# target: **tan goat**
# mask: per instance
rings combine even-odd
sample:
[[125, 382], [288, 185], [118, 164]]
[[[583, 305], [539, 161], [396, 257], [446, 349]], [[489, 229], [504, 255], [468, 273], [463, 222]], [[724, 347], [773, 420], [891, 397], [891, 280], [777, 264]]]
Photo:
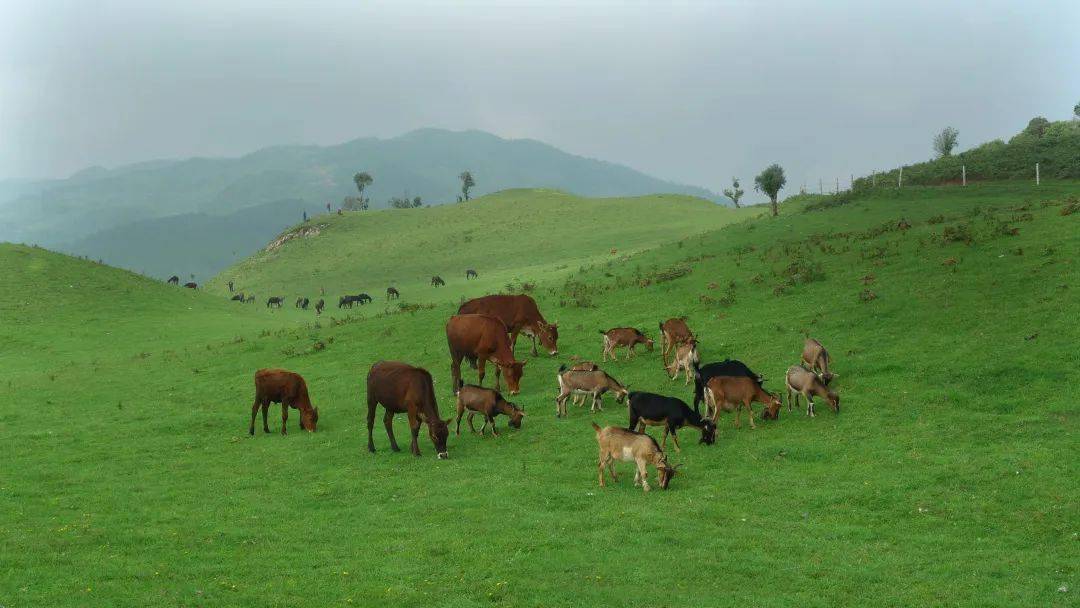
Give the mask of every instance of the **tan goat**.
[[591, 369], [574, 370], [573, 368], [567, 369], [565, 365], [560, 368], [557, 378], [560, 392], [556, 398], [557, 412], [558, 417], [566, 417], [566, 402], [572, 393], [575, 397], [575, 405], [577, 395], [592, 395], [591, 411], [602, 411], [602, 395], [609, 391], [616, 393], [616, 402], [621, 404], [626, 398], [628, 393], [627, 388], [605, 372], [595, 366]]
[[830, 357], [828, 352], [819, 341], [813, 338], [807, 338], [804, 345], [804, 349], [802, 353], [802, 363], [813, 371], [817, 372], [819, 377], [823, 384], [828, 385], [834, 377], [839, 375], [829, 371]]
[[649, 434], [633, 432], [618, 426], [602, 427], [592, 422], [599, 448], [598, 470], [600, 487], [605, 487], [605, 466], [614, 481], [619, 482], [614, 469], [614, 461], [635, 462], [636, 466], [634, 484], [643, 486], [643, 491], [648, 492], [650, 488], [647, 479], [647, 464], [653, 464], [657, 471], [659, 485], [661, 489], [667, 489], [671, 479], [675, 476], [677, 468], [669, 465], [665, 454], [655, 440]]
[[670, 364], [666, 366], [670, 378], [674, 380], [680, 371], [685, 371], [685, 380], [684, 385], [688, 385], [692, 378], [694, 366], [700, 362], [696, 339], [690, 338], [687, 342], [681, 343], [674, 349], [674, 356]]
[[827, 388], [820, 378], [811, 370], [801, 365], [789, 367], [786, 376], [787, 395], [789, 412], [792, 408], [793, 404], [798, 405], [798, 396], [801, 395], [807, 399], [807, 415], [812, 417], [816, 416], [812, 396], [817, 396], [827, 400], [834, 411], [838, 414], [840, 398], [836, 392]]
[[635, 348], [637, 344], [645, 344], [650, 352], [654, 347], [654, 341], [635, 328], [621, 327], [599, 332], [603, 335], [602, 361], [606, 361], [609, 356], [613, 360], [617, 360], [616, 348], [624, 347], [628, 349], [627, 359], [631, 358], [636, 356]]

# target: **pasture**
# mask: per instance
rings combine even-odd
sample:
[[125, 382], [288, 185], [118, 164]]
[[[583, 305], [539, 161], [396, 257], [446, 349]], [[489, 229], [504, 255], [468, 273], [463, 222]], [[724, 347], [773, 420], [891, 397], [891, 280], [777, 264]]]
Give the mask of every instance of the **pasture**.
[[[780, 218], [766, 218], [764, 207], [731, 212], [688, 199], [640, 201], [625, 216], [581, 212], [562, 195], [532, 191], [456, 207], [330, 217], [331, 230], [250, 260], [214, 279], [208, 292], [176, 288], [103, 266], [23, 246], [0, 245], [0, 370], [0, 512], [0, 606], [401, 606], [830, 606], [834, 605], [1071, 606], [1077, 602], [1080, 437], [1073, 389], [1079, 381], [1080, 212], [1062, 215], [1080, 194], [1075, 181], [1032, 186], [1009, 183], [877, 192], [864, 198], [810, 197], [783, 206]], [[681, 430], [682, 453], [668, 452], [682, 466], [668, 491], [634, 489], [630, 464], [617, 465], [621, 481], [598, 488], [592, 422], [625, 426], [628, 411], [606, 397], [602, 414], [570, 405], [567, 419], [555, 419], [556, 369], [573, 356], [599, 361], [602, 329], [634, 325], [657, 341], [657, 350], [602, 366], [630, 388], [692, 399], [692, 389], [661, 370], [657, 322], [682, 314], [699, 337], [703, 363], [735, 357], [766, 376], [765, 388], [781, 393], [783, 372], [798, 360], [806, 334], [829, 347], [843, 408], [838, 416], [820, 402], [814, 420], [784, 406], [779, 419], [733, 429], [730, 415], [721, 416], [715, 446], [698, 445], [696, 430]], [[391, 452], [379, 420], [374, 427], [375, 455], [366, 452], [364, 377], [375, 360], [403, 360], [431, 370], [443, 418], [453, 411], [444, 324], [461, 299], [505, 289], [527, 287], [548, 320], [560, 323], [559, 357], [531, 357], [521, 340], [516, 354], [529, 360], [517, 402], [528, 414], [520, 431], [497, 418], [501, 436], [450, 435], [448, 460], [438, 461], [423, 428], [420, 457]], [[303, 374], [321, 414], [316, 434], [302, 433], [294, 410], [284, 439], [272, 406], [269, 435], [246, 436], [256, 368], [283, 367]], [[291, 308], [293, 298], [326, 283], [328, 311], [321, 317]], [[375, 307], [338, 312], [337, 294], [371, 292]], [[261, 298], [253, 307], [221, 297], [229, 277]], [[398, 268], [405, 306], [386, 304], [381, 288], [395, 277]], [[366, 222], [408, 239], [374, 244]], [[288, 296], [281, 311], [263, 308], [268, 293]], [[408, 426], [400, 415], [394, 424], [399, 442], [407, 446]], [[457, 261], [454, 234], [473, 234]], [[448, 280], [438, 291], [426, 284], [433, 273]], [[483, 235], [492, 221], [501, 224], [496, 240]], [[466, 267], [477, 268], [480, 279], [464, 282]]]

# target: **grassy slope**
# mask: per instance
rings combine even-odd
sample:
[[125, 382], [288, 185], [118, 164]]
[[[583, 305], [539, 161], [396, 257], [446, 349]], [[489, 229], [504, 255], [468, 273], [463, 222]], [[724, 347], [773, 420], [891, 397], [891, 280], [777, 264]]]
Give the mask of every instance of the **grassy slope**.
[[[322, 286], [335, 298], [343, 293], [366, 292], [381, 300], [388, 285], [396, 285], [407, 302], [455, 300], [476, 290], [478, 283], [465, 283], [464, 270], [474, 267], [486, 284], [499, 287], [528, 276], [538, 281], [564, 276], [568, 268], [610, 256], [611, 248], [626, 252], [650, 248], [686, 235], [716, 228], [740, 217], [740, 213], [704, 200], [680, 195], [657, 195], [632, 198], [588, 199], [552, 190], [508, 190], [462, 204], [423, 209], [387, 210], [315, 217], [310, 223], [321, 228], [318, 237], [292, 239], [275, 252], [262, 251], [217, 276], [208, 288], [224, 294], [226, 281], [233, 279], [237, 289], [265, 295], [312, 296]], [[432, 275], [441, 275], [447, 282], [446, 288], [434, 292], [428, 284]]]
[[[520, 401], [529, 413], [523, 430], [499, 438], [451, 437], [451, 461], [437, 461], [423, 436], [424, 459], [390, 452], [378, 427], [374, 457], [364, 451], [360, 382], [371, 361], [404, 358], [432, 369], [445, 416], [451, 404], [442, 325], [454, 304], [361, 320], [324, 318], [320, 326], [296, 327], [300, 312], [237, 307], [81, 263], [64, 264], [38, 251], [0, 249], [0, 266], [7, 277], [28, 259], [48, 266], [0, 293], [4, 321], [27, 330], [25, 342], [4, 341], [0, 364], [10, 371], [2, 399], [0, 510], [0, 591], [4, 605], [599, 605], [1072, 605], [1077, 581], [1077, 409], [1066, 389], [1077, 384], [1079, 213], [1063, 218], [1056, 203], [1080, 187], [1065, 183], [1039, 190], [1015, 185], [904, 191], [809, 214], [789, 207], [778, 220], [750, 220], [675, 244], [573, 270], [570, 284], [553, 275], [534, 293], [549, 316], [561, 320], [563, 354], [596, 357], [601, 327], [635, 323], [652, 334], [659, 318], [684, 313], [701, 336], [706, 361], [734, 354], [776, 381], [797, 356], [804, 330], [822, 339], [833, 351], [844, 408], [839, 417], [823, 408], [816, 420], [784, 412], [779, 422], [733, 431], [725, 420], [716, 446], [696, 446], [694, 431], [683, 433], [685, 471], [668, 491], [644, 495], [631, 487], [626, 464], [621, 482], [603, 492], [595, 486], [595, 447], [586, 412], [573, 408], [567, 421], [551, 417], [556, 359], [531, 360]], [[274, 364], [304, 373], [323, 416], [318, 433], [245, 437], [252, 370]], [[689, 396], [688, 389], [661, 376], [658, 352], [607, 367], [634, 388]], [[64, 289], [73, 276], [93, 286], [132, 280], [127, 309], [94, 291]], [[791, 262], [820, 265], [823, 278], [773, 294]], [[970, 222], [974, 244], [939, 243], [942, 228]], [[684, 265], [692, 270], [682, 278], [641, 287], [642, 281]], [[625, 424], [626, 409], [610, 405], [595, 421]], [[87, 325], [116, 326], [113, 341], [85, 335]], [[50, 317], [48, 305], [66, 297], [82, 304]], [[902, 217], [915, 226], [907, 232], [876, 230]], [[1019, 236], [1000, 236], [992, 216], [1020, 229]], [[25, 343], [51, 341], [54, 351], [41, 354]], [[879, 297], [865, 304], [857, 296], [868, 287]]]

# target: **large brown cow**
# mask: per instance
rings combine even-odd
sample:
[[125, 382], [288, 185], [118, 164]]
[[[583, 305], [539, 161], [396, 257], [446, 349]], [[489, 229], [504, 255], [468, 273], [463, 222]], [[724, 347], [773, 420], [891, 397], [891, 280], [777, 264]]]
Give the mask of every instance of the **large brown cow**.
[[536, 344], [537, 338], [553, 357], [557, 354], [558, 327], [556, 323], [547, 323], [532, 297], [525, 295], [489, 295], [470, 300], [461, 305], [457, 314], [483, 314], [497, 318], [505, 324], [510, 334], [511, 349], [515, 348], [519, 332], [532, 338], [532, 356], [538, 356]]
[[304, 379], [299, 374], [281, 369], [259, 369], [255, 375], [256, 396], [252, 407], [249, 434], [254, 436], [256, 415], [261, 407], [264, 432], [269, 433], [267, 418], [268, 408], [271, 403], [280, 403], [282, 407], [282, 420], [281, 433], [285, 436], [289, 406], [298, 409], [300, 413], [300, 424], [302, 429], [311, 432], [315, 431], [319, 416], [318, 409], [312, 406]]
[[506, 375], [509, 395], [514, 395], [520, 392], [519, 384], [525, 361], [515, 361], [505, 324], [497, 318], [491, 316], [476, 314], [463, 314], [450, 317], [446, 325], [446, 333], [452, 361], [452, 391], [455, 392], [463, 385], [461, 379], [461, 361], [467, 358], [473, 367], [478, 368], [479, 384], [482, 385], [485, 374], [485, 365], [489, 360], [496, 365], [496, 391], [500, 388], [500, 375]]
[[393, 432], [393, 418], [396, 413], [407, 413], [411, 432], [411, 443], [410, 450], [415, 456], [420, 456], [417, 440], [421, 423], [427, 423], [430, 438], [440, 459], [448, 458], [446, 443], [449, 434], [448, 425], [452, 418], [444, 420], [440, 418], [431, 375], [427, 370], [400, 362], [380, 361], [372, 366], [367, 377], [367, 408], [368, 452], [375, 452], [372, 434], [377, 406], [381, 403], [385, 410], [384, 422], [392, 451], [400, 451]]
[[662, 355], [664, 366], [668, 366], [667, 356], [679, 345], [694, 339], [694, 335], [686, 323], [685, 317], [679, 317], [669, 319], [659, 323], [659, 327], [661, 335]]

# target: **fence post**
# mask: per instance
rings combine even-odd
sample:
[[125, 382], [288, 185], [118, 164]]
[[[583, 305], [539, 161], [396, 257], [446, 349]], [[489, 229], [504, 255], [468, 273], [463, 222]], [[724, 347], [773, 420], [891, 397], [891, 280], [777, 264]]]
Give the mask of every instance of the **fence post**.
[[1036, 184], [1040, 186], [1040, 178], [1039, 163], [1036, 163], [1035, 167], [1036, 179]]
[[902, 181], [903, 167], [900, 167], [898, 178], [898, 189], [902, 187]]
[[962, 165], [962, 185], [966, 187], [966, 165]]

